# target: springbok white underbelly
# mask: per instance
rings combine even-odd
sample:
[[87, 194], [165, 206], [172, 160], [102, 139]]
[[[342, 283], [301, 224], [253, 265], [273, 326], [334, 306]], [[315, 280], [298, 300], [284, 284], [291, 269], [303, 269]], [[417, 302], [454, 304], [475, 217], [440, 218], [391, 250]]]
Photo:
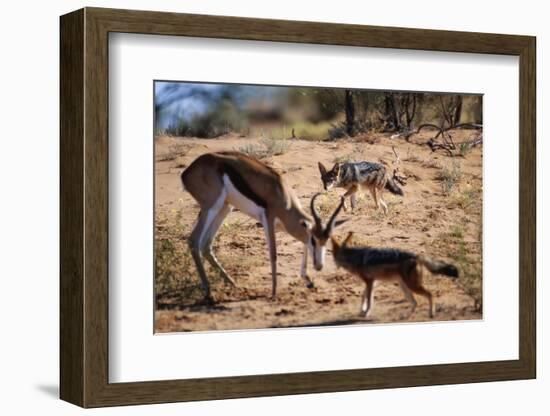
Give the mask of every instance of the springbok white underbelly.
[[238, 191], [238, 190], [231, 181], [228, 175], [224, 175], [223, 180], [225, 188], [227, 194], [226, 198], [226, 202], [232, 206], [238, 209], [242, 212], [259, 221], [263, 224], [264, 220], [264, 215], [265, 211], [264, 208], [258, 205], [254, 202]]

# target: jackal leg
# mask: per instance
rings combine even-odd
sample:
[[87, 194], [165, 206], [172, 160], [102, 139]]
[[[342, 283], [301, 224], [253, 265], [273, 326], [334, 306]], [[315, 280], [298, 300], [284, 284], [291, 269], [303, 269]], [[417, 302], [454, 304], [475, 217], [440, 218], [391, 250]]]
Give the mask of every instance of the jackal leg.
[[388, 207], [385, 201], [383, 200], [382, 195], [382, 191], [380, 191], [379, 200], [380, 204], [381, 204], [385, 215], [387, 215], [388, 211]]
[[378, 197], [377, 191], [377, 187], [370, 187], [369, 189], [374, 200], [376, 208], [379, 209], [381, 204], [385, 215], [387, 215], [388, 210], [387, 205], [383, 199], [382, 200], [381, 191], [380, 193], [380, 197]]
[[411, 290], [404, 281], [400, 279], [399, 282], [401, 288], [407, 300], [411, 303], [412, 307], [410, 314], [411, 315], [413, 314], [416, 308], [417, 304], [416, 300], [415, 300]]
[[434, 307], [433, 303], [432, 294], [428, 290], [423, 287], [420, 281], [416, 281], [412, 287], [409, 288], [415, 293], [425, 297], [428, 301], [429, 307], [429, 317], [432, 318], [434, 317]]
[[356, 193], [352, 193], [354, 194], [350, 195], [350, 200], [352, 211], [352, 213], [356, 206]]
[[363, 296], [360, 315], [364, 316], [362, 317], [367, 317], [367, 316], [372, 304], [372, 300], [374, 281], [372, 280], [365, 280], [366, 286]]
[[[356, 205], [356, 195], [355, 195], [358, 190], [358, 185], [354, 185], [348, 189], [345, 193], [344, 192], [343, 198], [350, 197], [351, 206], [352, 210], [353, 211]], [[343, 209], [347, 211], [347, 206], [345, 202], [344, 203]]]
[[232, 207], [226, 204], [225, 204], [213, 220], [202, 242], [201, 252], [204, 257], [212, 266], [214, 268], [218, 270], [225, 281], [231, 285], [236, 286], [235, 281], [231, 278], [215, 256], [212, 250], [212, 243], [221, 225], [228, 214], [232, 211]]
[[427, 298], [429, 305], [429, 317], [432, 318], [434, 317], [434, 307], [433, 303], [432, 294], [426, 289], [422, 286], [419, 286], [411, 290], [414, 290], [412, 291]]
[[434, 317], [434, 308], [432, 296], [431, 292], [424, 288], [422, 284], [422, 276], [421, 271], [419, 271], [418, 267], [414, 267], [410, 272], [410, 276], [405, 282], [409, 289], [413, 292], [420, 295], [425, 297], [428, 301], [429, 305], [429, 317], [432, 318]]

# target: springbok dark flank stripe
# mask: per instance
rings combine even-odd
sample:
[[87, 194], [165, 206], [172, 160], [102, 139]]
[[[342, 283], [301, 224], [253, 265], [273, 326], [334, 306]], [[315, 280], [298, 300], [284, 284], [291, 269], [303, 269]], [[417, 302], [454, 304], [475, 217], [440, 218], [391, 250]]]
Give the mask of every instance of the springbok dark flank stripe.
[[221, 175], [227, 174], [229, 178], [237, 190], [247, 198], [253, 201], [256, 205], [260, 206], [265, 209], [267, 205], [266, 201], [256, 194], [240, 174], [228, 163], [221, 164], [220, 171]]

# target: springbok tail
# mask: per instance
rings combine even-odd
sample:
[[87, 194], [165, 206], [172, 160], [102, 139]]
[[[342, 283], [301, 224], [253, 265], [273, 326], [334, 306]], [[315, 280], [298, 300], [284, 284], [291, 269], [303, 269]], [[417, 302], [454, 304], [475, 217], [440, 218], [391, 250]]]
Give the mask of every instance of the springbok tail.
[[185, 170], [181, 173], [180, 178], [180, 182], [182, 187], [182, 191], [185, 192], [186, 190], [185, 186], [184, 181], [186, 170]]
[[430, 272], [447, 276], [453, 278], [459, 278], [459, 271], [454, 265], [443, 262], [442, 261], [434, 260], [426, 256], [420, 255], [417, 257], [417, 261], [425, 266]]

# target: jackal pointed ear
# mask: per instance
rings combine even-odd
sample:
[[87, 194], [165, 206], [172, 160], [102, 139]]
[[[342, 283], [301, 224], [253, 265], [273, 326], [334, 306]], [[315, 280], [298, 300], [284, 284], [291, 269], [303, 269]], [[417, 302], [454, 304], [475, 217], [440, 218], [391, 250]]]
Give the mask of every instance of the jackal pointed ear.
[[349, 244], [350, 243], [353, 236], [353, 232], [350, 231], [345, 239], [342, 243], [343, 246], [345, 246]]
[[340, 164], [339, 163], [335, 163], [332, 169], [332, 173], [333, 172], [336, 174], [338, 174], [340, 168]]
[[303, 219], [301, 220], [300, 221], [300, 225], [304, 227], [309, 230], [311, 230], [313, 227], [312, 223], [309, 221]]
[[320, 172], [322, 176], [326, 175], [327, 171], [323, 164], [320, 162], [318, 162], [318, 167]]

